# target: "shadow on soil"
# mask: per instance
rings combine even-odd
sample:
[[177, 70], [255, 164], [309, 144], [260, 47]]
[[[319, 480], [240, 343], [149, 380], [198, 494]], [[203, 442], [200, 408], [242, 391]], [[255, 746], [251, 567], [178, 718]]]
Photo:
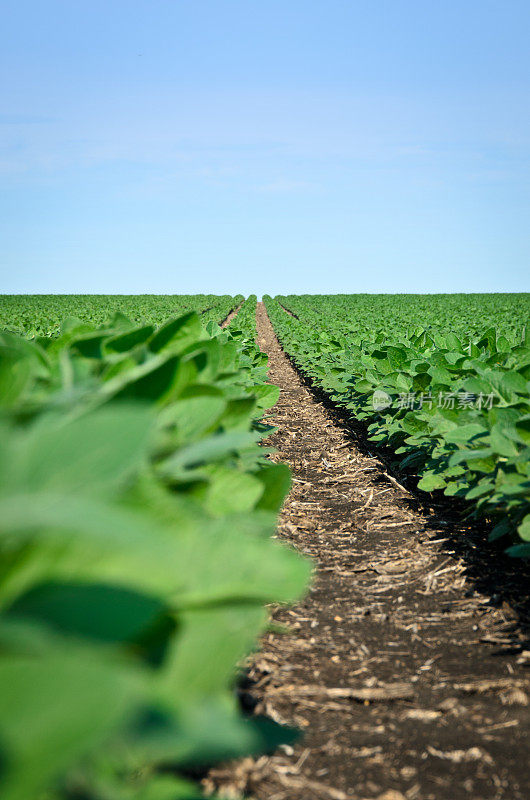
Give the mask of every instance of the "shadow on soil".
[[[499, 654], [517, 653], [530, 647], [530, 561], [510, 558], [505, 554], [501, 545], [488, 542], [488, 535], [491, 528], [486, 522], [482, 523], [464, 519], [469, 510], [463, 501], [441, 497], [434, 498], [418, 489], [411, 477], [396, 470], [394, 464], [396, 456], [390, 448], [377, 447], [368, 439], [366, 428], [359, 422], [352, 419], [346, 411], [336, 406], [320, 388], [315, 386], [286, 353], [288, 360], [301, 379], [304, 385], [327, 410], [333, 421], [341, 426], [360, 452], [379, 461], [382, 471], [393, 477], [404, 488], [402, 501], [404, 506], [422, 514], [425, 519], [425, 529], [433, 532], [433, 538], [439, 539], [441, 533], [448, 536], [448, 541], [440, 543], [441, 548], [450, 555], [462, 559], [466, 566], [465, 576], [469, 585], [466, 595], [471, 597], [475, 591], [488, 597], [491, 604], [496, 607], [509, 606], [516, 616], [513, 633], [513, 642], [504, 645], [498, 650]], [[382, 485], [386, 484], [387, 478], [382, 474], [379, 479]], [[510, 638], [506, 632], [503, 639]]]

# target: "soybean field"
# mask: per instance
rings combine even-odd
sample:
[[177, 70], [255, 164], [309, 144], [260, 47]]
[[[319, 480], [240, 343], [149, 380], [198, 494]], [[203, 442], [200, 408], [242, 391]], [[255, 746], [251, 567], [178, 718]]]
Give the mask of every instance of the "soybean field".
[[198, 800], [202, 797], [301, 800], [435, 800], [443, 798], [525, 799], [530, 789], [526, 765], [530, 712], [530, 329], [530, 295], [300, 295], [257, 298], [253, 295], [50, 295], [0, 296], [0, 682], [0, 795], [7, 800]]

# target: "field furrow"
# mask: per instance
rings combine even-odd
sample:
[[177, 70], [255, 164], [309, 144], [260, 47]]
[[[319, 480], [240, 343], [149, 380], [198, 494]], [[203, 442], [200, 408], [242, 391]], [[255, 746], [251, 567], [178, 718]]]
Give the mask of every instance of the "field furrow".
[[524, 598], [517, 604], [519, 562], [494, 558], [486, 548], [477, 547], [473, 532], [453, 519], [439, 520], [387, 472], [383, 463], [358, 444], [335, 412], [319, 401], [293, 367], [279, 345], [263, 305], [259, 303], [257, 319], [258, 345], [269, 357], [269, 380], [281, 388], [280, 398], [269, 419], [279, 429], [269, 440], [278, 450], [271, 458], [290, 464], [294, 485], [281, 513], [278, 536], [315, 560], [316, 573], [310, 594], [294, 608], [277, 607], [273, 620], [287, 629], [265, 635], [260, 653], [253, 657], [241, 692], [243, 705], [278, 722], [297, 725], [305, 734], [299, 744], [268, 756], [235, 763], [211, 773], [206, 787], [220, 787], [229, 796], [248, 796], [261, 800], [386, 798], [394, 800], [526, 799], [530, 792], [527, 757], [530, 714]]

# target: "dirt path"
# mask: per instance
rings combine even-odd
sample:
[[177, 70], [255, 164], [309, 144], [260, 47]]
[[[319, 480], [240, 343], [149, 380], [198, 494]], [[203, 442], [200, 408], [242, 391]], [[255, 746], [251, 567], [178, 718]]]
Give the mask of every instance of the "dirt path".
[[270, 380], [283, 390], [271, 419], [279, 428], [271, 443], [279, 449], [274, 458], [290, 463], [294, 476], [293, 489], [282, 511], [279, 534], [316, 560], [317, 570], [312, 590], [300, 606], [275, 611], [274, 620], [288, 626], [289, 632], [267, 634], [251, 666], [244, 702], [278, 721], [298, 725], [305, 734], [295, 749], [286, 748], [271, 757], [248, 759], [217, 772], [215, 782], [230, 797], [249, 796], [258, 800], [346, 800], [350, 798], [380, 798], [384, 800], [493, 800], [526, 800], [530, 795], [528, 752], [530, 721], [530, 660], [510, 606], [493, 604], [488, 596], [476, 592], [466, 576], [466, 565], [450, 549], [446, 535], [434, 531], [426, 515], [415, 509], [407, 493], [386, 478], [378, 461], [358, 451], [347, 432], [305, 386], [279, 347], [263, 305], [258, 306], [258, 338], [261, 348], [269, 354]]

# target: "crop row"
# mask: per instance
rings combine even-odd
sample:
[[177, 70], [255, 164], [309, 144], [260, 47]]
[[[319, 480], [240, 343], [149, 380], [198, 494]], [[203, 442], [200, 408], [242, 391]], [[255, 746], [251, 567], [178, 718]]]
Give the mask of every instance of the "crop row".
[[267, 623], [265, 603], [294, 601], [306, 586], [310, 566], [302, 558], [273, 539], [277, 512], [291, 482], [287, 466], [270, 462], [260, 442], [271, 430], [261, 419], [264, 410], [276, 402], [278, 390], [266, 383], [266, 360], [253, 341], [255, 298], [249, 298], [238, 326], [222, 331], [212, 320], [205, 326], [195, 311], [171, 319], [158, 328], [150, 323], [136, 325], [121, 312], [103, 326], [68, 319], [55, 336], [29, 339], [7, 331], [0, 333], [0, 684], [0, 794], [4, 800], [134, 800], [191, 800], [201, 795], [188, 776], [219, 760], [259, 751], [292, 738], [292, 732], [273, 723], [242, 718], [233, 689], [237, 664], [250, 650]]
[[256, 337], [256, 313], [257, 299], [256, 295], [250, 295], [243, 302], [237, 313], [228, 325], [228, 329], [236, 336], [241, 336], [246, 339], [254, 341]]
[[381, 295], [301, 295], [279, 296], [275, 299], [292, 312], [300, 315], [303, 321], [331, 334], [339, 333], [360, 334], [366, 339], [381, 335], [389, 339], [396, 339], [413, 334], [419, 327], [435, 335], [453, 333], [461, 339], [479, 338], [489, 328], [494, 327], [498, 336], [504, 336], [511, 344], [520, 342], [524, 328], [530, 319], [530, 293], [506, 294], [497, 294]]
[[[471, 513], [493, 522], [490, 540], [505, 538], [510, 556], [530, 556], [530, 332], [525, 326], [528, 309], [528, 296], [466, 296], [413, 299], [396, 295], [370, 299], [365, 296], [265, 297], [267, 310], [280, 341], [299, 368], [335, 402], [367, 426], [369, 438], [379, 446], [391, 447], [396, 454], [396, 468], [419, 477], [419, 488], [428, 492], [439, 490], [468, 502]], [[460, 305], [462, 314], [455, 320], [455, 304]]]
[[32, 337], [56, 335], [69, 317], [94, 325], [100, 325], [107, 321], [114, 313], [120, 312], [128, 316], [132, 322], [159, 325], [171, 317], [175, 317], [189, 311], [196, 311], [205, 322], [212, 321], [219, 323], [227, 316], [229, 312], [243, 301], [243, 296], [189, 295], [0, 295], [0, 329], [9, 329]]

